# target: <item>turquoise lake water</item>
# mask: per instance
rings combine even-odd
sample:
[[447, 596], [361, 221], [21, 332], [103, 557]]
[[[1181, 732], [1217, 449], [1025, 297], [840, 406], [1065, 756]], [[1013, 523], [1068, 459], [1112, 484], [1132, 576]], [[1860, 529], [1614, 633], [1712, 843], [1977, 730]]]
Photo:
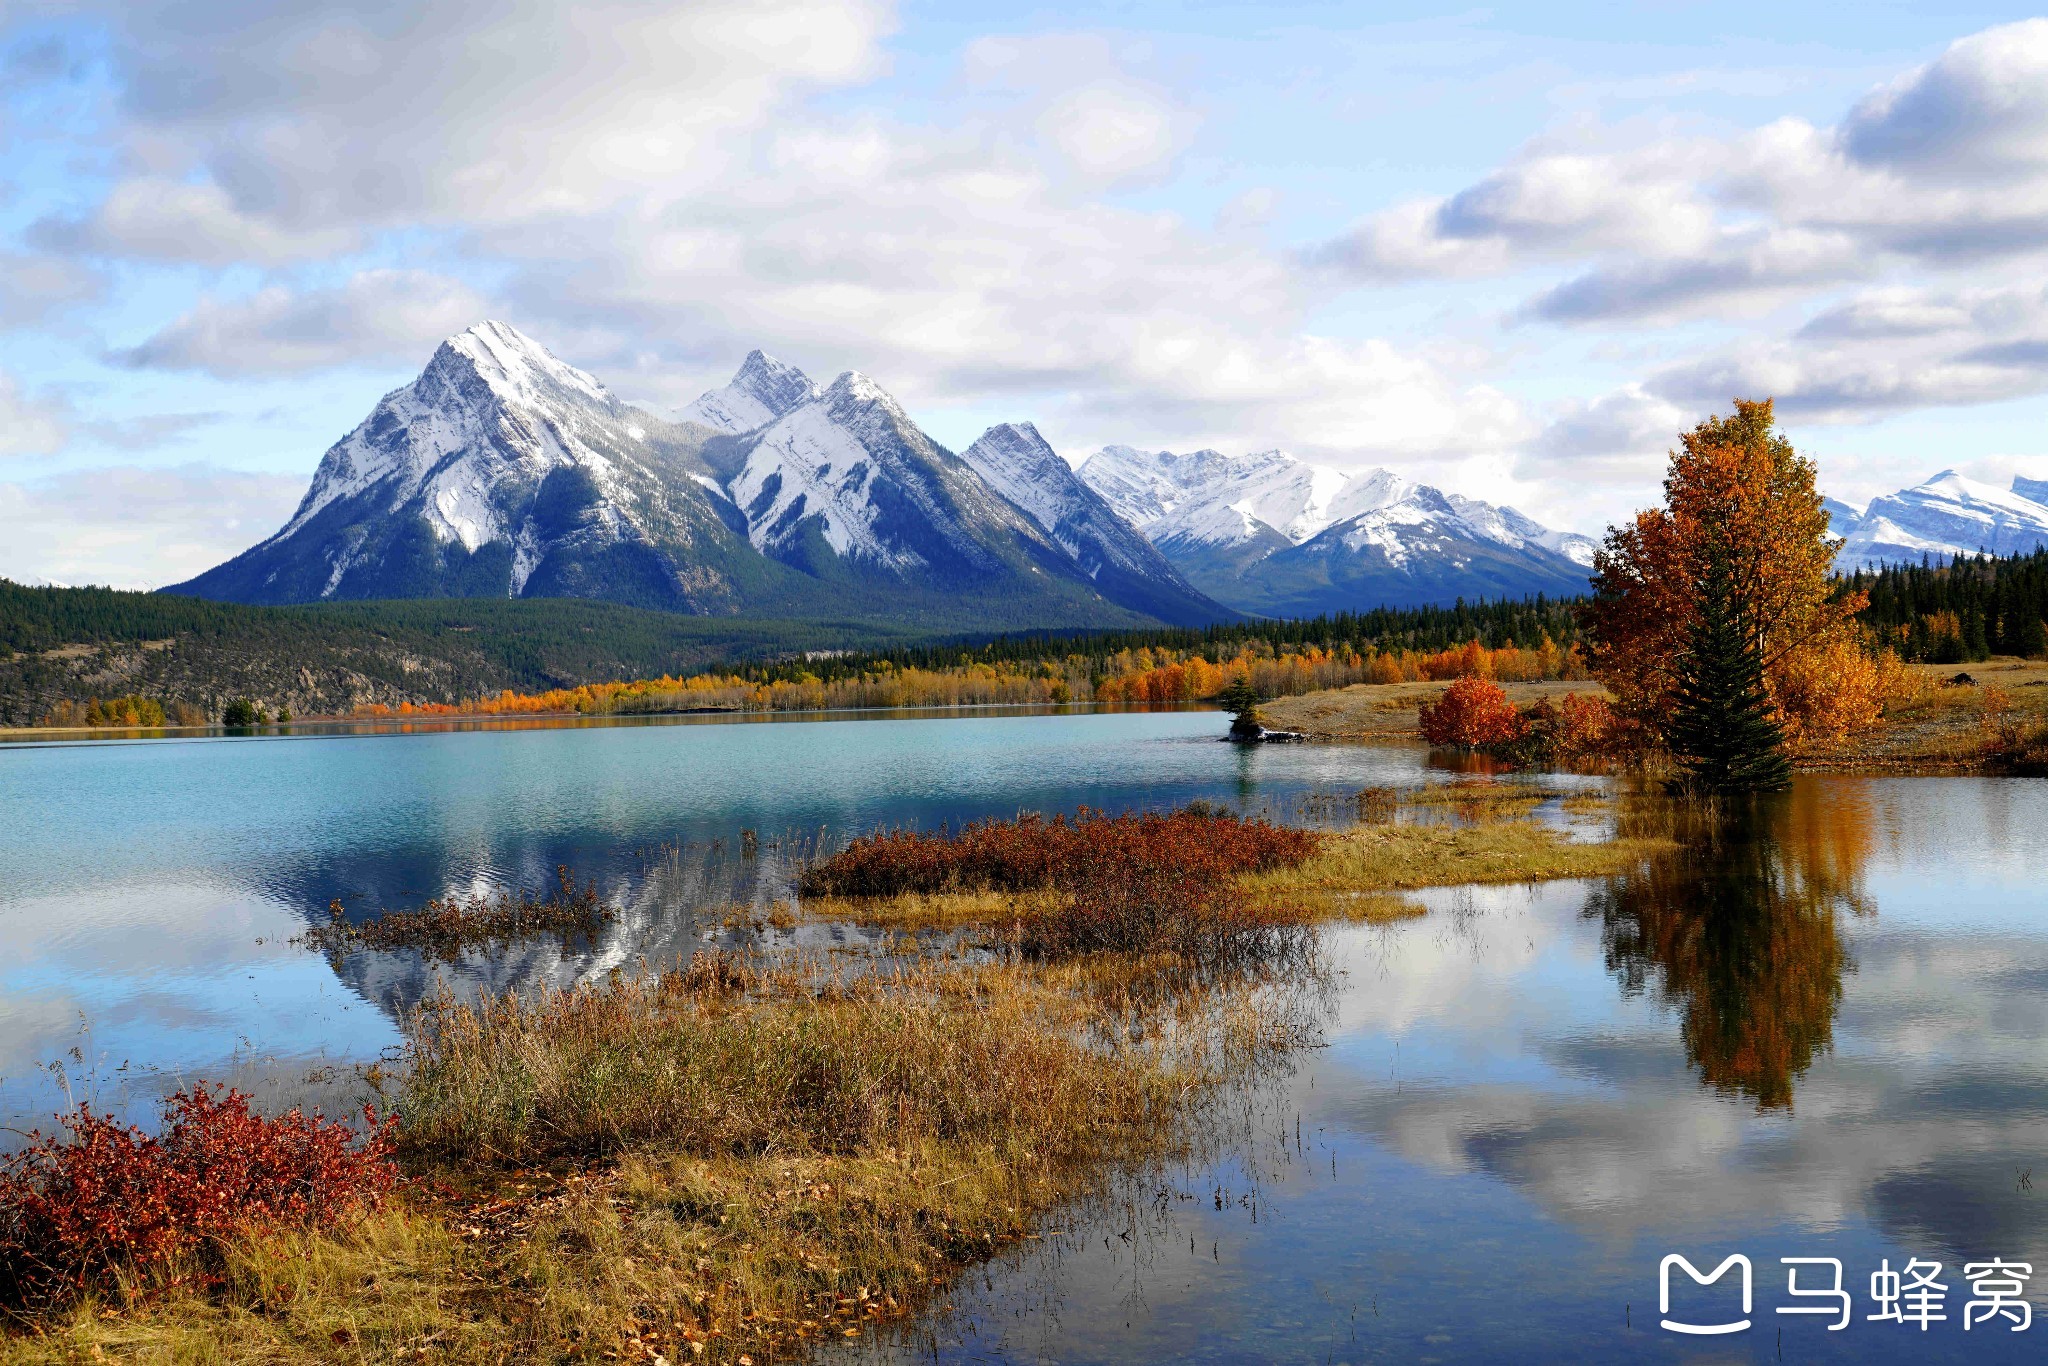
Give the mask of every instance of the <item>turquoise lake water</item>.
[[[2038, 1359], [2048, 1323], [2013, 1334], [2009, 1318], [1963, 1328], [1973, 1262], [2027, 1262], [2048, 1284], [2048, 783], [2021, 780], [1808, 778], [1753, 829], [1618, 880], [1430, 893], [1427, 918], [1328, 935], [1339, 982], [1321, 1048], [1259, 1095], [1253, 1127], [1199, 1169], [1137, 1179], [1112, 1206], [1072, 1214], [1066, 1234], [966, 1277], [942, 1313], [865, 1353], [953, 1361], [2010, 1361]], [[641, 726], [313, 739], [237, 739], [0, 748], [0, 1114], [29, 1123], [79, 1093], [133, 1109], [181, 1078], [261, 1078], [284, 1093], [399, 1043], [398, 1018], [440, 975], [412, 954], [354, 954], [337, 964], [290, 942], [339, 898], [353, 915], [459, 890], [544, 885], [559, 864], [596, 879], [624, 913], [593, 947], [566, 955], [554, 944], [445, 969], [456, 984], [515, 990], [688, 951], [714, 932], [717, 908], [774, 895], [794, 845], [896, 823], [937, 824], [1018, 811], [1172, 805], [1196, 797], [1292, 817], [1307, 797], [1443, 779], [1413, 750], [1328, 746], [1239, 749], [1218, 743], [1213, 712]], [[1739, 1252], [1753, 1266], [1749, 1329], [1694, 1338], [1659, 1327], [1659, 1262], [1675, 1252], [1704, 1270]], [[1945, 1319], [1920, 1328], [1872, 1319], [1871, 1273], [1939, 1261]], [[1836, 1333], [1787, 1294], [1787, 1256], [1838, 1259], [1853, 1319]], [[1676, 1282], [1668, 1318], [1700, 1325], [1737, 1316], [1732, 1276], [1707, 1290]], [[739, 856], [740, 831], [757, 831], [763, 854]]]

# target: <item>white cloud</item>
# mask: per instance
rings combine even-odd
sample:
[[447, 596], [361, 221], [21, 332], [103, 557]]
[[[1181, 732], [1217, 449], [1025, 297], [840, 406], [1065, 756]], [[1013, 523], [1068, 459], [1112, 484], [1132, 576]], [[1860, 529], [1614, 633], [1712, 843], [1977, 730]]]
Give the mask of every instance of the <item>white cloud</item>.
[[25, 253], [0, 250], [0, 330], [38, 325], [60, 309], [96, 298], [104, 287], [100, 276], [77, 263], [48, 253]]
[[[877, 70], [888, 12], [863, 0], [695, 0], [687, 7], [595, 0], [573, 5], [527, 0], [487, 7], [328, 0], [234, 0], [198, 7], [169, 0], [124, 0], [87, 6], [107, 28], [123, 83], [124, 143], [149, 177], [119, 189], [102, 218], [126, 206], [139, 247], [176, 248], [162, 227], [179, 219], [203, 240], [187, 250], [232, 252], [260, 229], [278, 234], [271, 248], [291, 254], [319, 235], [368, 226], [496, 221], [540, 213], [590, 212], [655, 187], [681, 188], [721, 166], [734, 142], [801, 92], [857, 79]], [[208, 187], [181, 199], [168, 185], [195, 171]], [[109, 220], [93, 226], [112, 244], [122, 240]]]
[[1173, 108], [1143, 89], [1126, 83], [1100, 82], [1062, 93], [1050, 103], [1040, 118], [1038, 126], [1074, 168], [1091, 177], [1115, 179], [1160, 167], [1175, 153], [1181, 140]]
[[1774, 396], [1786, 416], [1821, 422], [1872, 422], [1899, 410], [1989, 403], [2048, 392], [2048, 287], [2032, 284], [2008, 287], [1888, 288], [1861, 293], [1821, 311], [1789, 338], [1746, 342], [1664, 368], [1647, 382], [1647, 388], [1676, 402], [1725, 402], [1730, 395]]
[[483, 319], [489, 313], [482, 299], [463, 284], [421, 271], [379, 270], [360, 272], [338, 287], [296, 293], [283, 286], [272, 286], [240, 299], [207, 299], [136, 346], [115, 354], [119, 363], [136, 368], [200, 370], [220, 378], [285, 374], [365, 362], [423, 362], [441, 340]]
[[82, 254], [225, 266], [249, 261], [269, 265], [335, 255], [361, 246], [362, 234], [349, 226], [291, 227], [239, 209], [221, 186], [148, 175], [118, 183], [89, 217], [75, 220], [47, 219], [32, 229], [34, 240], [49, 248]]
[[62, 448], [69, 436], [68, 412], [60, 401], [28, 394], [6, 373], [0, 371], [0, 457], [49, 454]]
[[1565, 264], [1582, 272], [1539, 293], [1523, 311], [1549, 321], [1608, 323], [1726, 316], [1895, 269], [2038, 257], [2048, 252], [2048, 20], [2032, 20], [1975, 34], [1857, 104], [1834, 129], [1791, 118], [1720, 138], [1661, 129], [1575, 125], [1536, 140], [1503, 167], [1456, 194], [1404, 204], [1368, 216], [1347, 233], [1310, 249], [1305, 258], [1362, 280], [1506, 274]]
[[2048, 170], [2048, 19], [2035, 18], [1986, 30], [1957, 41], [1937, 60], [1903, 75], [1860, 102], [1841, 127], [1841, 141], [1851, 156], [1864, 163], [1910, 169], [1915, 176], [1973, 181], [1988, 173]]
[[195, 464], [161, 470], [124, 466], [75, 470], [37, 481], [0, 482], [0, 521], [10, 532], [0, 543], [0, 577], [149, 589], [182, 580], [235, 555], [283, 524], [303, 492], [302, 478], [250, 474]]

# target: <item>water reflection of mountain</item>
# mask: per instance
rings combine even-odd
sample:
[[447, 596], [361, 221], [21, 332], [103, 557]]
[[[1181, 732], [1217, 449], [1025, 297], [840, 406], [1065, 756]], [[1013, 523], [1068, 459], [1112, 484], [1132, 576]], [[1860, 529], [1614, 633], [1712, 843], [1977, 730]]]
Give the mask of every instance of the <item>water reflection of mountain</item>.
[[1830, 800], [1830, 790], [1810, 783], [1783, 797], [1764, 799], [1689, 831], [1678, 852], [1594, 889], [1584, 913], [1601, 921], [1606, 962], [1628, 996], [1649, 992], [1678, 1013], [1687, 1060], [1718, 1094], [1747, 1096], [1760, 1111], [1792, 1107], [1795, 1081], [1832, 1045], [1834, 1019], [1842, 999], [1842, 977], [1855, 967], [1838, 934], [1838, 917], [1871, 911], [1860, 881], [1871, 843], [1868, 817], [1855, 801]]
[[[566, 988], [642, 962], [661, 965], [684, 959], [707, 944], [726, 942], [747, 930], [730, 925], [790, 894], [797, 860], [789, 845], [773, 844], [752, 855], [722, 845], [650, 850], [635, 869], [617, 869], [602, 884], [605, 898], [619, 913], [592, 941], [544, 938], [496, 948], [468, 950], [451, 961], [438, 961], [417, 951], [355, 951], [333, 961], [339, 978], [400, 1022], [443, 984], [459, 994], [532, 994], [544, 989]], [[800, 938], [836, 937], [832, 927], [803, 927], [792, 934]]]

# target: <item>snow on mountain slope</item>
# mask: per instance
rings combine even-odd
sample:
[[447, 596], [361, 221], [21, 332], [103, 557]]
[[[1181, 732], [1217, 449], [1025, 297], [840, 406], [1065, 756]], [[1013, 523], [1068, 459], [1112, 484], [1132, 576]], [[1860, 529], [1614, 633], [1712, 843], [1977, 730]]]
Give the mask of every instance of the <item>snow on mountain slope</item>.
[[700, 424], [728, 434], [751, 432], [818, 398], [820, 390], [801, 370], [776, 360], [757, 349], [750, 352], [731, 382], [718, 389], [707, 391], [680, 412], [681, 420]]
[[1448, 494], [1444, 497], [1465, 526], [1481, 534], [1484, 539], [1512, 548], [1542, 548], [1581, 566], [1590, 568], [1599, 543], [1589, 536], [1547, 528], [1512, 507], [1492, 505], [1455, 494]]
[[[1277, 450], [1230, 458], [1210, 450], [1181, 455], [1113, 445], [1084, 462], [1079, 474], [1139, 529], [1201, 590], [1242, 610], [1273, 611], [1281, 598], [1298, 605], [1304, 595], [1325, 594], [1317, 611], [1376, 604], [1342, 598], [1347, 593], [1445, 597], [1581, 591], [1596, 545], [1589, 537], [1545, 528], [1520, 512], [1411, 483], [1382, 468], [1353, 473], [1309, 464]], [[1345, 554], [1359, 556], [1364, 574], [1299, 567], [1305, 559], [1325, 560]], [[1309, 556], [1282, 557], [1313, 542], [1318, 548]], [[1443, 562], [1422, 574], [1423, 563], [1433, 558]]]
[[384, 397], [365, 421], [324, 455], [299, 509], [280, 531], [257, 547], [173, 590], [251, 602], [296, 602], [328, 597], [593, 595], [698, 611], [728, 607], [735, 601], [731, 563], [738, 543], [713, 495], [692, 480], [689, 432], [622, 403], [599, 382], [504, 323], [485, 322], [445, 341], [416, 381]]
[[1853, 534], [1864, 520], [1864, 514], [1861, 510], [1831, 497], [1822, 497], [1822, 506], [1829, 518], [1829, 530], [1833, 535], [1845, 538]]
[[2024, 553], [2048, 545], [2048, 505], [2021, 492], [2027, 481], [2016, 480], [2014, 489], [2006, 490], [1965, 478], [1953, 471], [1943, 471], [1920, 485], [1872, 500], [1848, 536], [1836, 562], [1843, 569], [1933, 558], [1938, 561], [1982, 552], [1997, 555]]
[[1087, 485], [1029, 422], [994, 425], [961, 453], [961, 459], [1000, 495], [1031, 517], [1038, 527], [1075, 560], [1100, 592], [1110, 600], [1177, 624], [1206, 624], [1230, 615], [1228, 610], [1197, 592], [1150, 542], [1117, 513], [1103, 496]]
[[774, 560], [823, 579], [890, 583], [951, 592], [973, 591], [1103, 602], [1074, 558], [963, 461], [925, 435], [891, 396], [859, 372], [846, 372], [817, 397], [743, 439], [728, 489], [745, 522], [749, 543]]
[[[593, 408], [613, 421], [623, 408], [593, 377], [561, 362], [508, 325], [489, 321], [448, 340], [416, 382], [387, 396], [369, 418], [324, 457], [304, 500], [277, 538], [290, 537], [332, 503], [360, 495], [379, 484], [391, 484], [394, 504], [423, 495], [426, 513], [438, 533], [471, 549], [504, 535], [503, 523], [485, 494], [495, 471], [482, 469], [480, 460], [450, 461], [450, 457], [505, 436], [501, 458], [538, 469], [557, 463], [588, 461], [594, 468], [609, 469], [609, 458], [577, 437], [578, 419]], [[534, 421], [507, 420], [508, 411], [531, 415]]]
[[887, 431], [867, 418], [866, 406], [893, 402], [864, 376], [851, 371], [839, 377], [818, 402], [807, 403], [776, 420], [756, 444], [728, 491], [747, 517], [749, 539], [757, 548], [771, 552], [792, 540], [797, 526], [809, 522], [838, 557], [865, 559], [887, 568], [904, 571], [927, 563], [916, 545], [887, 537], [882, 528], [884, 505], [872, 496], [878, 467], [868, 443], [887, 444]]
[[2011, 492], [2022, 497], [2048, 506], [2048, 480], [2029, 479], [2021, 476], [2014, 476], [2010, 488]]
[[1102, 495], [1118, 514], [1154, 542], [1186, 538], [1209, 544], [1233, 544], [1255, 538], [1260, 524], [1296, 541], [1306, 539], [1334, 521], [1367, 509], [1365, 502], [1339, 507], [1354, 481], [1338, 470], [1306, 464], [1276, 449], [1235, 458], [1207, 449], [1186, 454], [1141, 451], [1127, 446], [1108, 446], [1082, 464], [1080, 478]]

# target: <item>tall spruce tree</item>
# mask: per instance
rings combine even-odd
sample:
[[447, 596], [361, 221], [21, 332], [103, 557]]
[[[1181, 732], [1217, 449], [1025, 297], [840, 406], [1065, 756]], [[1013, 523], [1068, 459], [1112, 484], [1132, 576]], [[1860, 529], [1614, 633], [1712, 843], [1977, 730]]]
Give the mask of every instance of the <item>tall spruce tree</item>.
[[1741, 617], [1729, 555], [1715, 546], [1707, 551], [1688, 648], [1678, 665], [1678, 682], [1666, 740], [1693, 785], [1721, 792], [1777, 790], [1789, 785], [1791, 770], [1783, 752], [1784, 734], [1771, 711], [1760, 650]]

